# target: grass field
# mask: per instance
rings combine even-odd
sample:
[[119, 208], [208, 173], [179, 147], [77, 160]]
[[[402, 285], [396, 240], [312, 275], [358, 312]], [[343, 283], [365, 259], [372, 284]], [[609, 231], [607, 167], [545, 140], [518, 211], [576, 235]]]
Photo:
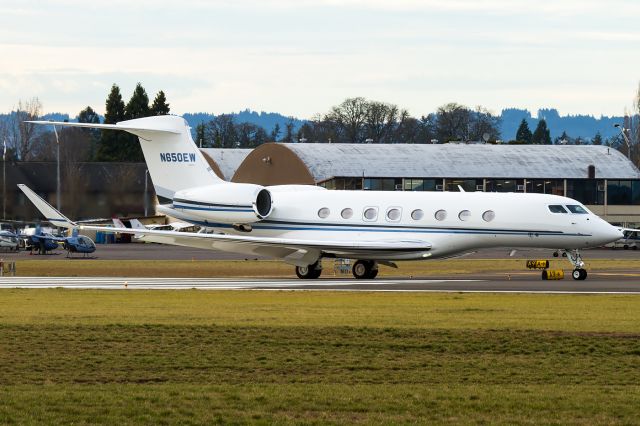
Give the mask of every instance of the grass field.
[[281, 292], [125, 291], [0, 290], [0, 424], [59, 423], [72, 424], [350, 423], [373, 423], [636, 424], [640, 414], [640, 299], [635, 296], [442, 294]]
[[[71, 260], [16, 260], [17, 274], [23, 276], [126, 276], [135, 277], [146, 276], [169, 277], [228, 277], [232, 276], [295, 277], [294, 267], [281, 261], [261, 260], [240, 261], [218, 260], [205, 261], [123, 260], [108, 260], [75, 259]], [[481, 272], [512, 274], [513, 273], [526, 273], [525, 260], [519, 259], [451, 259], [443, 260], [399, 262], [399, 270], [380, 265], [380, 276], [429, 276], [447, 274], [471, 274]], [[627, 270], [640, 271], [640, 259], [613, 260], [609, 259], [594, 259], [585, 261], [588, 271]], [[554, 259], [549, 262], [552, 269], [560, 269], [571, 270], [571, 264], [565, 259]], [[327, 258], [323, 263], [324, 271], [322, 277], [334, 276], [333, 261]], [[531, 275], [539, 276], [540, 271], [528, 271]]]

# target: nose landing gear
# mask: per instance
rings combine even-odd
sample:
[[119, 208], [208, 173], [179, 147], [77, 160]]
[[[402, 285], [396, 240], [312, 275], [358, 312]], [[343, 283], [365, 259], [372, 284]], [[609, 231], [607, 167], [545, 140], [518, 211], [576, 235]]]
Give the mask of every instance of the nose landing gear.
[[587, 272], [584, 268], [584, 263], [582, 259], [578, 249], [572, 250], [564, 250], [564, 253], [569, 261], [573, 264], [575, 270], [571, 273], [574, 280], [585, 280], [587, 277]]

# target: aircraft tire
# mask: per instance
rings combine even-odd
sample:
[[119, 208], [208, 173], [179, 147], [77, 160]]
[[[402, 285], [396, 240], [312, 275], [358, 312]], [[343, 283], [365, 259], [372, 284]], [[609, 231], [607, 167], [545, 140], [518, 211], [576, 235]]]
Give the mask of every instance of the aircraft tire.
[[378, 273], [378, 270], [376, 262], [368, 260], [359, 260], [354, 263], [352, 270], [353, 275], [357, 279], [372, 279], [376, 277]]
[[322, 270], [319, 266], [319, 262], [314, 263], [314, 264], [303, 267], [296, 266], [295, 268], [297, 277], [301, 279], [316, 279], [320, 277]]
[[578, 268], [580, 269], [576, 269], [572, 272], [572, 276], [574, 280], [585, 280], [587, 277], [587, 271], [584, 269]]

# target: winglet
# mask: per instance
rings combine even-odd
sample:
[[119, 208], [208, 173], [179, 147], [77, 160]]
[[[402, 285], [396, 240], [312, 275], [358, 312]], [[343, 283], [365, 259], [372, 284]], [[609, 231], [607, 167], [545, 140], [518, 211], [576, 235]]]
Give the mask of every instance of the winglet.
[[46, 219], [48, 221], [55, 226], [73, 229], [77, 227], [77, 224], [71, 221], [62, 214], [28, 187], [23, 184], [18, 184], [18, 186]]

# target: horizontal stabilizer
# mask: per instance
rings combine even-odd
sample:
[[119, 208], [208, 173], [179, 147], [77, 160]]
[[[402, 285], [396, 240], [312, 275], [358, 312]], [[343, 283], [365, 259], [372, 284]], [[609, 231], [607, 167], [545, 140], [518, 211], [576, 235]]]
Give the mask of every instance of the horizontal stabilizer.
[[73, 229], [77, 227], [77, 224], [71, 221], [47, 202], [30, 189], [30, 188], [23, 184], [18, 184], [18, 186], [46, 219], [48, 221], [55, 226]]
[[182, 133], [178, 130], [160, 126], [154, 126], [150, 124], [145, 126], [137, 125], [126, 121], [115, 124], [100, 124], [86, 123], [66, 122], [44, 121], [25, 121], [26, 123], [30, 123], [44, 125], [55, 125], [71, 127], [90, 128], [108, 130], [117, 130], [126, 131], [137, 135], [144, 132], [171, 133], [169, 134], [179, 134]]

